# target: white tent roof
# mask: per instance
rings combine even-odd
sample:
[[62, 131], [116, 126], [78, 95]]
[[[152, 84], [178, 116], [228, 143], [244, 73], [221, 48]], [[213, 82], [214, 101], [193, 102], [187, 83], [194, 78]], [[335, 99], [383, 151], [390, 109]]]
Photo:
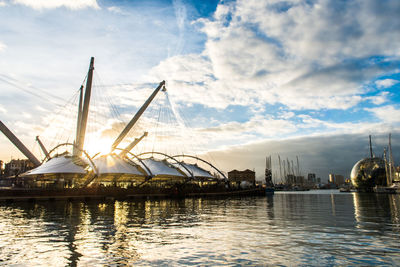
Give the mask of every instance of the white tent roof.
[[[194, 164], [190, 164], [182, 162], [180, 163], [185, 166], [189, 171], [193, 173], [193, 176], [198, 177], [214, 178], [209, 172], [199, 167], [198, 165]], [[177, 167], [182, 171], [189, 176], [191, 176], [191, 174], [184, 168], [179, 164], [177, 163], [172, 164]]]
[[51, 159], [44, 163], [38, 167], [31, 170], [25, 173], [24, 175], [37, 175], [42, 174], [63, 173], [71, 173], [84, 174], [87, 172], [86, 171], [83, 167], [78, 165], [74, 163], [72, 158], [70, 157], [60, 156]]
[[139, 171], [135, 166], [130, 164], [116, 155], [113, 154], [111, 155], [102, 156], [93, 160], [93, 161], [97, 168], [99, 174], [131, 174], [143, 176], [145, 175]]
[[[165, 162], [153, 159], [145, 159], [141, 161], [149, 168], [153, 175], [167, 175], [178, 176], [183, 177], [184, 175], [177, 170], [177, 169], [169, 167]], [[147, 171], [145, 167], [144, 169]]]

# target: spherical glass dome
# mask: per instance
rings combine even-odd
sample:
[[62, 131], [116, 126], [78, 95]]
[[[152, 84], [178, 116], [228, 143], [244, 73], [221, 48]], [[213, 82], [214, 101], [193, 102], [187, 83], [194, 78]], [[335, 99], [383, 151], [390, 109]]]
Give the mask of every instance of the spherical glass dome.
[[385, 165], [384, 161], [380, 158], [366, 158], [357, 162], [352, 169], [351, 174], [351, 180], [354, 187], [358, 189], [370, 191], [375, 185], [386, 185], [386, 176]]

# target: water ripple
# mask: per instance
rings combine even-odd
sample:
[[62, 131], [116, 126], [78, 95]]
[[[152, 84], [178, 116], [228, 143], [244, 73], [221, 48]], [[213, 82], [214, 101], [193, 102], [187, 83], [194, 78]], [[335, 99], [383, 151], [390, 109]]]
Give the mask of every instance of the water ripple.
[[338, 194], [323, 192], [277, 194], [272, 197], [251, 197], [247, 198], [167, 200], [87, 202], [51, 202], [0, 204], [0, 265], [44, 266], [131, 265], [224, 265], [237, 266], [248, 265], [309, 266], [344, 265], [397, 265], [400, 261], [400, 195]]

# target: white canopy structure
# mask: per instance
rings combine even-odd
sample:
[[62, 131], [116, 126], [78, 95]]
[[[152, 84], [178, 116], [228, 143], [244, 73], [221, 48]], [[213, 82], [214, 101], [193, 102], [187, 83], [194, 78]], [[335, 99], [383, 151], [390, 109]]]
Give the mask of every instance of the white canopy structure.
[[[209, 178], [215, 178], [207, 171], [201, 168], [196, 164], [190, 164], [182, 162], [181, 163], [181, 164], [174, 163], [173, 165], [178, 168], [188, 176], [190, 176], [193, 174], [194, 177]], [[189, 172], [185, 169], [188, 169], [191, 173], [187, 173]], [[182, 165], [187, 168], [183, 168]]]
[[86, 174], [87, 172], [83, 166], [77, 165], [74, 161], [72, 157], [60, 156], [51, 159], [44, 163], [38, 167], [31, 170], [25, 173], [24, 175], [30, 175], [53, 174], [62, 173], [79, 174]]
[[[176, 169], [177, 168], [169, 167], [166, 162], [157, 160], [150, 158], [149, 159], [145, 159], [141, 161], [150, 169], [151, 173], [155, 176], [159, 175], [163, 176], [163, 175], [184, 177], [185, 176]], [[146, 171], [147, 172], [146, 168], [144, 168]]]
[[112, 155], [105, 155], [95, 159], [93, 161], [97, 168], [98, 172], [99, 175], [106, 174], [129, 174], [133, 175], [144, 176], [144, 174], [143, 173], [139, 171], [137, 167], [131, 164], [130, 164], [118, 156], [114, 154], [110, 154]]

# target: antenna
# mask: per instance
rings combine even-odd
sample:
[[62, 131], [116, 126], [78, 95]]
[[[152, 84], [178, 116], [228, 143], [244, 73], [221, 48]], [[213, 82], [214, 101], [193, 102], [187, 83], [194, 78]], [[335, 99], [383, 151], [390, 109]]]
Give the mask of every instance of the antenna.
[[391, 141], [391, 133], [389, 133], [389, 149], [388, 147], [389, 151], [388, 150], [389, 154], [389, 180], [390, 184], [388, 185], [391, 185], [393, 181], [393, 175], [395, 172], [394, 168], [394, 164], [392, 152]]
[[370, 154], [370, 158], [373, 158], [372, 143], [371, 139], [371, 135], [369, 135], [369, 142]]

